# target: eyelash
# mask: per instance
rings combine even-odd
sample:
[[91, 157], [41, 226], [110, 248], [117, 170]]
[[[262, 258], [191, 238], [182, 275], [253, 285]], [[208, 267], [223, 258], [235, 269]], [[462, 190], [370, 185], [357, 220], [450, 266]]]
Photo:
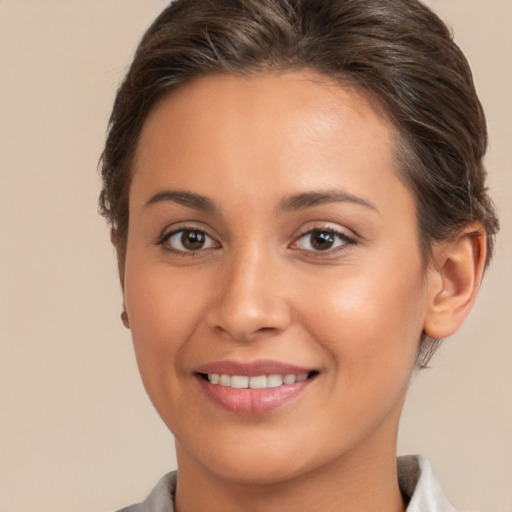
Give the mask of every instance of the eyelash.
[[156, 241], [156, 245], [162, 246], [164, 250], [186, 257], [187, 256], [194, 256], [199, 252], [215, 247], [201, 247], [197, 250], [177, 249], [172, 247], [170, 240], [175, 236], [181, 234], [182, 239], [185, 233], [194, 234], [204, 237], [207, 243], [218, 246], [220, 245], [203, 229], [191, 226], [189, 227], [183, 226], [170, 232], [164, 234]]
[[[316, 227], [303, 233], [295, 239], [289, 247], [293, 250], [302, 250], [310, 254], [321, 255], [328, 256], [348, 249], [348, 247], [357, 243], [356, 240], [348, 236], [344, 233], [331, 227]], [[214, 248], [219, 248], [220, 244], [217, 242], [203, 229], [191, 226], [183, 226], [160, 236], [156, 242], [156, 245], [160, 245], [165, 250], [184, 257], [190, 256], [194, 257], [199, 252]], [[324, 234], [333, 235], [337, 240], [338, 244], [325, 250], [295, 247], [299, 242], [307, 237], [311, 237], [314, 234]], [[204, 237], [209, 247], [202, 246], [196, 250], [176, 249], [170, 244], [170, 240], [177, 235], [181, 235], [181, 241], [185, 233], [194, 234]], [[311, 238], [309, 244], [311, 247]], [[332, 243], [336, 244], [336, 240]]]
[[[333, 235], [339, 243], [335, 247], [331, 247], [325, 250], [306, 249], [302, 249], [310, 254], [329, 256], [348, 249], [348, 247], [357, 243], [356, 240], [348, 236], [344, 233], [331, 227], [316, 227], [309, 230], [299, 236], [291, 245], [292, 248], [296, 250], [302, 250], [299, 248], [292, 247], [295, 245], [301, 240], [310, 237], [314, 234], [320, 235], [321, 234], [326, 234]], [[311, 245], [311, 237], [310, 239], [309, 245]]]

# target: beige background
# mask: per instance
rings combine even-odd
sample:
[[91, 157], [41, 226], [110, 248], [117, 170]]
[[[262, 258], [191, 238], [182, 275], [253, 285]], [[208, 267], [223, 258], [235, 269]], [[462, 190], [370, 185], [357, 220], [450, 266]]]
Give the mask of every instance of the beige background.
[[[147, 400], [137, 374], [129, 336], [119, 322], [120, 302], [114, 259], [103, 220], [95, 213], [99, 185], [96, 169], [114, 91], [142, 31], [166, 2], [155, 0], [0, 0], [0, 512], [111, 511], [142, 498], [163, 473], [175, 465], [171, 438]], [[508, 0], [431, 0], [431, 5], [454, 27], [456, 38], [472, 62], [477, 86], [489, 118], [491, 146], [487, 161], [492, 192], [501, 211], [503, 226], [494, 266], [486, 278], [477, 307], [462, 331], [445, 343], [433, 363], [433, 369], [415, 378], [404, 415], [400, 443], [400, 453], [421, 452], [430, 458], [450, 498], [457, 506], [492, 512], [512, 511], [512, 337], [509, 326], [512, 313], [512, 150], [512, 30], [512, 2]]]

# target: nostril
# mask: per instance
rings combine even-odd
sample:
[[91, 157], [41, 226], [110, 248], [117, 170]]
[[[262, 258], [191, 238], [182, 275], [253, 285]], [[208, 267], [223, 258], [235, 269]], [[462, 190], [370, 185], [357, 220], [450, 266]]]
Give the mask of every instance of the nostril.
[[272, 327], [262, 327], [256, 330], [258, 331], [255, 332], [270, 332], [276, 329]]
[[243, 286], [239, 283], [237, 287], [232, 283], [230, 287], [221, 290], [212, 300], [206, 315], [206, 321], [213, 330], [224, 336], [229, 335], [233, 340], [248, 342], [259, 336], [269, 336], [283, 331], [289, 326], [291, 317], [287, 301], [282, 298], [277, 291], [265, 290], [262, 284], [256, 284], [249, 279], [249, 282], [244, 281]]

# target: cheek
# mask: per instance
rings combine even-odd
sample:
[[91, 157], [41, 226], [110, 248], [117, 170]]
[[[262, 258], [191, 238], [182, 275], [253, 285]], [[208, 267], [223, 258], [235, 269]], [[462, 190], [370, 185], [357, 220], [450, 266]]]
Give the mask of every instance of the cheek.
[[[180, 279], [164, 265], [148, 264], [133, 257], [127, 259], [125, 289], [125, 299], [127, 312], [130, 320], [130, 327], [139, 369], [146, 387], [152, 387], [160, 382], [173, 380], [180, 367], [181, 352], [185, 350], [193, 332], [201, 318], [201, 296], [196, 282]], [[151, 390], [147, 389], [151, 396]]]
[[126, 306], [130, 321], [130, 328], [138, 367], [144, 387], [155, 408], [171, 431], [176, 412], [187, 410], [187, 404], [182, 402], [180, 397], [189, 396], [182, 389], [189, 379], [184, 370], [185, 354], [190, 352], [192, 334], [201, 317], [201, 301], [195, 283], [186, 282], [171, 273], [168, 267], [157, 265], [148, 265], [141, 261], [134, 261], [132, 266], [128, 258], [127, 263], [125, 288]]
[[352, 269], [350, 275], [325, 281], [322, 286], [308, 286], [308, 292], [301, 295], [308, 298], [302, 302], [301, 309], [305, 326], [315, 339], [321, 340], [326, 350], [330, 352], [336, 366], [348, 372], [358, 380], [364, 378], [365, 372], [377, 365], [387, 365], [391, 371], [397, 371], [401, 366], [408, 371], [411, 363], [414, 364], [419, 348], [419, 340], [421, 335], [426, 302], [426, 294], [420, 271], [414, 269], [388, 274], [384, 272], [372, 272], [366, 266], [366, 271], [359, 273]]

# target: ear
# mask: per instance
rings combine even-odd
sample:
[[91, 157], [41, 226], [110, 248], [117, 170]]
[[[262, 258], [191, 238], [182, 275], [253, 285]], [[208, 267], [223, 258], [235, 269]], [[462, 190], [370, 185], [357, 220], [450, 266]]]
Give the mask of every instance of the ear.
[[486, 235], [483, 226], [479, 223], [472, 223], [448, 242], [443, 242], [434, 247], [433, 262], [429, 271], [428, 307], [424, 325], [424, 332], [430, 337], [436, 339], [442, 339], [456, 332], [471, 310], [476, 298], [482, 277], [486, 259]]
[[124, 283], [125, 260], [126, 254], [126, 250], [122, 247], [122, 243], [119, 238], [118, 233], [114, 228], [111, 228], [110, 237], [111, 235], [111, 241], [115, 249], [117, 258], [118, 266], [118, 270], [121, 288], [123, 296], [122, 312], [120, 316], [123, 324], [126, 328], [130, 328], [129, 318], [127, 313], [126, 308], [124, 297], [125, 290]]

